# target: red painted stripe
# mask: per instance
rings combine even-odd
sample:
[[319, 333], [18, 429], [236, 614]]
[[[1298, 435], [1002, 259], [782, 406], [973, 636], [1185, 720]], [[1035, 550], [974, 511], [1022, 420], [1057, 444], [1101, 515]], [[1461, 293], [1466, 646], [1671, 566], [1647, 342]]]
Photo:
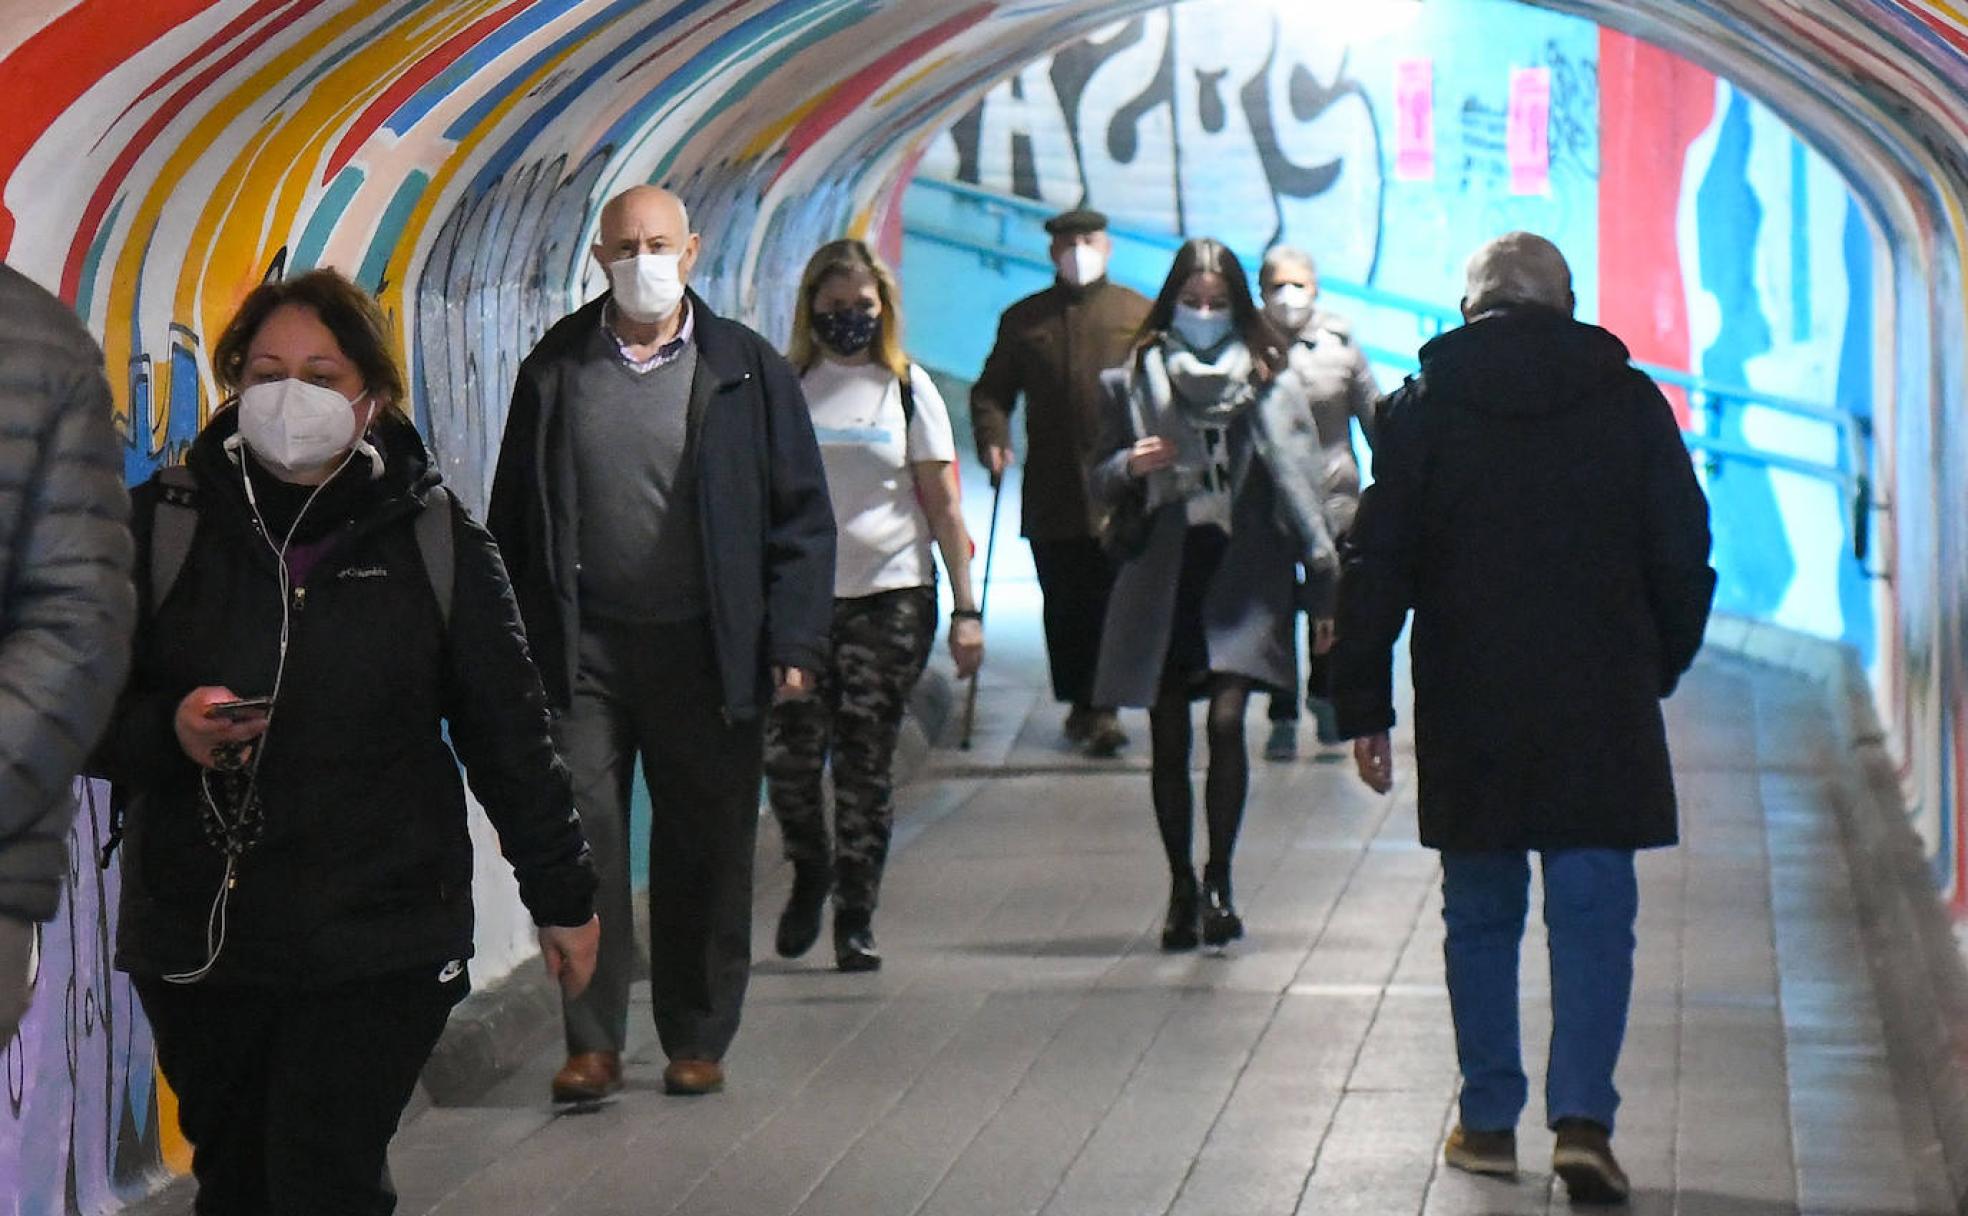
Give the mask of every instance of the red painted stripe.
[[340, 141], [331, 156], [322, 177], [324, 185], [352, 160], [359, 149], [396, 111], [439, 75], [456, 63], [475, 46], [512, 18], [531, 7], [531, 0], [515, 0], [503, 8], [478, 20], [417, 61], [366, 107]]
[[[101, 177], [76, 227], [63, 267], [60, 295], [72, 304], [77, 304], [82, 270], [99, 226], [138, 160], [149, 150], [170, 123], [221, 78], [233, 71], [243, 60], [260, 48], [266, 38], [294, 24], [320, 1], [308, 0], [287, 10], [265, 28], [260, 38], [243, 40], [179, 87], [143, 124]], [[182, 62], [195, 62], [199, 55]]]
[[933, 50], [967, 30], [992, 14], [996, 5], [986, 3], [973, 6], [895, 48], [828, 94], [824, 101], [802, 119], [790, 134], [780, 173], [795, 163], [818, 140], [871, 98], [882, 86], [906, 68], [913, 67]]
[[[28, 39], [0, 62], [0, 97], [7, 98], [8, 121], [0, 126], [0, 183], [11, 182], [25, 156], [42, 135], [106, 74], [208, 6], [210, 0], [148, 0], [140, 5], [121, 0], [85, 0]], [[17, 221], [0, 199], [0, 251], [10, 250]]]
[[[194, 64], [215, 50], [239, 37], [272, 12], [297, 0], [260, 0], [256, 4], [236, 18], [198, 48], [156, 78], [117, 118], [117, 123], [144, 101], [163, 90]], [[299, 0], [304, 10], [314, 8], [320, 0]]]
[[[1708, 126], [1714, 115], [1715, 76], [1665, 50], [1612, 30], [1602, 30], [1600, 58], [1601, 156], [1599, 262], [1601, 323], [1624, 340], [1636, 359], [1680, 370], [1691, 369], [1693, 352], [1677, 230], [1685, 160], [1689, 146]], [[1683, 427], [1689, 423], [1688, 403], [1681, 389], [1666, 390]]]
[[714, 13], [700, 19], [684, 31], [676, 35], [645, 55], [630, 66], [617, 72], [616, 81], [625, 80], [653, 61], [661, 58], [698, 33], [749, 6], [752, 0], [734, 0]]

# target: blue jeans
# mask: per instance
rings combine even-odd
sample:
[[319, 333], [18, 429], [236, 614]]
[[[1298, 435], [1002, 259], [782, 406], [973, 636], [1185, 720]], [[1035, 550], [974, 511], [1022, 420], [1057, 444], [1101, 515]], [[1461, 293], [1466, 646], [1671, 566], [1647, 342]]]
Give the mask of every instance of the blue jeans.
[[[1586, 1118], [1612, 1131], [1619, 1098], [1613, 1079], [1625, 1032], [1631, 995], [1638, 893], [1632, 850], [1570, 849], [1542, 852], [1551, 978], [1552, 1030], [1546, 1089], [1547, 1124], [1566, 1118]], [[1460, 1101], [1461, 1125], [1474, 1132], [1514, 1129], [1528, 1099], [1519, 1028], [1519, 950], [1528, 907], [1529, 863], [1524, 852], [1447, 852], [1442, 852], [1446, 970], [1463, 1085]]]

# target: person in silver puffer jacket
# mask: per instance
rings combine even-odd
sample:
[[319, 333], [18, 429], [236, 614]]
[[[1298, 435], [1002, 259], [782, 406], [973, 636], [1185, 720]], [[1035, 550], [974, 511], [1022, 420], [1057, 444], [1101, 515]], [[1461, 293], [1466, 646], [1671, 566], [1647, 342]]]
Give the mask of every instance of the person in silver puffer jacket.
[[[1289, 246], [1276, 246], [1265, 255], [1259, 280], [1266, 316], [1293, 339], [1291, 365], [1307, 391], [1325, 460], [1323, 490], [1326, 520], [1336, 542], [1349, 531], [1360, 499], [1361, 475], [1354, 453], [1350, 423], [1356, 420], [1369, 444], [1373, 441], [1375, 409], [1382, 395], [1363, 352], [1354, 342], [1349, 321], [1318, 306], [1319, 280], [1312, 256]], [[1327, 656], [1333, 644], [1332, 601], [1313, 584], [1306, 595], [1308, 673], [1305, 704], [1314, 712], [1318, 742], [1331, 747], [1339, 742], [1327, 689], [1329, 679]], [[1272, 726], [1264, 751], [1267, 760], [1287, 761], [1297, 758], [1298, 697], [1295, 690], [1270, 697], [1269, 716]]]
[[0, 1043], [11, 1037], [31, 999], [35, 925], [56, 915], [69, 862], [66, 844], [75, 807], [72, 783], [108, 720], [126, 674], [135, 612], [127, 497], [101, 352], [79, 321], [61, 302], [11, 268], [0, 267], [0, 472]]

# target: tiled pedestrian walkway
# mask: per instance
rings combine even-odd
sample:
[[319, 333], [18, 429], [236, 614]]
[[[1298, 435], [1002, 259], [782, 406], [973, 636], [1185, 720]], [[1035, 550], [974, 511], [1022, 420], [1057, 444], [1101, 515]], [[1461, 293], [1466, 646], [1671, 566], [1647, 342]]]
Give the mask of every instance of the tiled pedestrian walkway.
[[[1535, 1098], [1521, 1137], [1526, 1172], [1516, 1184], [1472, 1179], [1437, 1166], [1437, 1144], [1452, 1118], [1455, 1077], [1442, 971], [1436, 859], [1415, 844], [1411, 784], [1379, 800], [1331, 761], [1259, 766], [1237, 876], [1251, 935], [1225, 957], [1162, 955], [1155, 941], [1166, 888], [1139, 759], [1104, 768], [1056, 748], [1057, 712], [1040, 697], [1034, 643], [1000, 634], [974, 751], [940, 750], [904, 796], [903, 824], [878, 928], [889, 966], [872, 977], [834, 974], [824, 947], [798, 964], [771, 959], [770, 934], [787, 875], [763, 832], [755, 987], [724, 1095], [684, 1100], [660, 1093], [661, 1056], [640, 1016], [627, 1093], [596, 1111], [555, 1115], [545, 1101], [551, 1051], [477, 1105], [426, 1111], [400, 1135], [395, 1165], [406, 1213], [747, 1216], [942, 1216], [1355, 1213], [1541, 1213], [1566, 1207]], [[1840, 759], [1819, 692], [1800, 678], [1727, 656], [1711, 656], [1670, 706], [1686, 817], [1685, 846], [1644, 857], [1639, 983], [1621, 1083], [1627, 1099], [1618, 1140], [1646, 1214], [1926, 1213], [1948, 1210], [1931, 1118], [1889, 1065], [1824, 774]], [[1547, 1027], [1541, 939], [1533, 930], [1525, 969], [1526, 1029], [1533, 1062]]]

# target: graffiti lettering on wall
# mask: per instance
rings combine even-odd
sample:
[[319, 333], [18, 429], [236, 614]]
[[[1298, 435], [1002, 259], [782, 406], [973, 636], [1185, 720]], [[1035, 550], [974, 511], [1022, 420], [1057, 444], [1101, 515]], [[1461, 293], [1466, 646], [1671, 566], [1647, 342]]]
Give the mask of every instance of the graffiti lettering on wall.
[[956, 124], [926, 163], [927, 172], [1064, 207], [1082, 203], [1127, 214], [1131, 222], [1172, 234], [1208, 232], [1241, 249], [1265, 249], [1291, 229], [1320, 228], [1366, 234], [1332, 270], [1360, 280], [1371, 279], [1378, 257], [1383, 188], [1379, 126], [1369, 92], [1352, 73], [1346, 46], [1296, 36], [1300, 28], [1264, 5], [1202, 3], [1150, 13], [1111, 27], [1019, 72]]

